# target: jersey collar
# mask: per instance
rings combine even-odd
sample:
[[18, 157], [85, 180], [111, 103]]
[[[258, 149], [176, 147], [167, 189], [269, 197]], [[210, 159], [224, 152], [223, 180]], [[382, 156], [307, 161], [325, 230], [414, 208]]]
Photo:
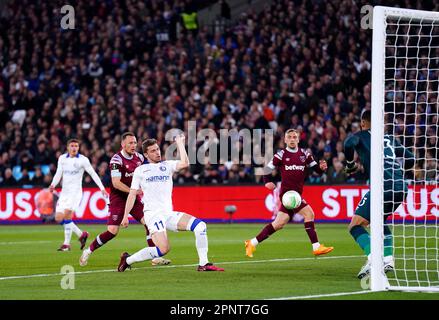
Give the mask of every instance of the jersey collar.
[[[79, 158], [80, 153], [79, 155], [79, 153], [74, 157]], [[66, 158], [69, 158], [69, 153], [67, 153], [66, 156]]]
[[125, 153], [123, 149], [121, 151], [122, 156], [127, 159], [129, 160], [133, 159], [133, 156], [130, 156]]
[[295, 149], [289, 148], [291, 147], [286, 147], [286, 150], [292, 153], [294, 153], [299, 152], [297, 151], [299, 150], [297, 146]]

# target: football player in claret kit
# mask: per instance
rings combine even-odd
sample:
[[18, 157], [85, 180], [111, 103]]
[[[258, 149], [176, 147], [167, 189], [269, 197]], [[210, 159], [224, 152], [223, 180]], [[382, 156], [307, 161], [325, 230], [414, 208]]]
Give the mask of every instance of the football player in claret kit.
[[[110, 195], [109, 210], [109, 214], [107, 222], [107, 231], [98, 235], [88, 248], [84, 250], [80, 258], [79, 262], [81, 266], [85, 266], [88, 262], [90, 255], [96, 250], [117, 236], [124, 213], [125, 205], [128, 195], [134, 171], [136, 168], [143, 164], [145, 158], [140, 153], [136, 152], [137, 146], [137, 140], [135, 136], [132, 132], [127, 132], [122, 135], [121, 142], [122, 149], [112, 157], [110, 161], [111, 179]], [[137, 221], [145, 226], [149, 246], [155, 246], [149, 238], [149, 233], [143, 218], [143, 205], [141, 201], [140, 194], [137, 194], [133, 208], [130, 213]], [[158, 265], [169, 264], [170, 260], [160, 258], [152, 261], [152, 265]]]
[[209, 262], [207, 254], [208, 250], [207, 225], [203, 221], [183, 212], [174, 211], [172, 200], [173, 182], [172, 178], [173, 173], [189, 166], [189, 160], [185, 148], [185, 136], [181, 134], [175, 138], [180, 160], [172, 160], [162, 161], [160, 148], [155, 139], [147, 139], [142, 144], [143, 152], [149, 162], [139, 167], [135, 170], [125, 209], [125, 214], [121, 226], [128, 227], [128, 214], [135, 203], [135, 198], [139, 190], [143, 191], [144, 215], [145, 221], [151, 233], [152, 239], [156, 246], [142, 249], [130, 256], [127, 252], [122, 253], [118, 271], [123, 272], [134, 263], [153, 259], [165, 255], [170, 249], [166, 229], [174, 232], [183, 231], [192, 231], [195, 236], [195, 243], [199, 259], [198, 271], [225, 271]]
[[[309, 167], [319, 174], [323, 174], [327, 167], [326, 161], [321, 160], [319, 164], [315, 161], [312, 155], [306, 150], [299, 148], [299, 132], [293, 128], [286, 131], [284, 140], [287, 147], [275, 154], [272, 160], [268, 163], [267, 168], [270, 173], [263, 176], [265, 185], [269, 190], [273, 190], [277, 187], [271, 180], [271, 170], [276, 168], [280, 171], [281, 177], [281, 190], [279, 195], [281, 200], [283, 195], [288, 191], [293, 190], [302, 195], [303, 187], [306, 176], [306, 168]], [[282, 204], [274, 221], [265, 226], [255, 238], [245, 241], [245, 249], [247, 257], [252, 257], [257, 245], [266, 239], [275, 232], [283, 228], [292, 218], [294, 214], [298, 213], [304, 217], [304, 226], [312, 245], [313, 254], [317, 256], [331, 252], [334, 247], [327, 247], [319, 243], [314, 224], [314, 213], [310, 205], [302, 198], [301, 204], [296, 209], [288, 209]]]
[[82, 232], [72, 220], [73, 212], [78, 208], [82, 198], [82, 179], [85, 170], [91, 176], [93, 180], [99, 187], [104, 197], [107, 198], [108, 194], [105, 189], [96, 172], [93, 168], [88, 158], [79, 153], [79, 140], [75, 139], [70, 139], [67, 143], [67, 153], [61, 155], [58, 159], [57, 169], [49, 188], [52, 193], [62, 178], [62, 187], [56, 207], [55, 221], [64, 226], [64, 233], [65, 239], [58, 251], [69, 251], [72, 231], [79, 237], [80, 247], [82, 250], [85, 245], [87, 239], [89, 235], [86, 231]]

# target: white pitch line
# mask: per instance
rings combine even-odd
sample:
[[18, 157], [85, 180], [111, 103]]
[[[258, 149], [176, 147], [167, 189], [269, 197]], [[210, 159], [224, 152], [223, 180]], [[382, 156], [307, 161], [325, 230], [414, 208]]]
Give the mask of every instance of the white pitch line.
[[[279, 262], [292, 261], [319, 260], [341, 259], [358, 258], [362, 258], [365, 256], [359, 255], [354, 256], [333, 256], [314, 258], [316, 257], [294, 258], [273, 259], [263, 260], [245, 260], [241, 261], [221, 262], [215, 263], [219, 265], [228, 264], [235, 264], [256, 263]], [[55, 276], [66, 275], [61, 273], [52, 273], [50, 274], [44, 274], [24, 275], [12, 276], [0, 277], [0, 281], [2, 280], [25, 279], [30, 278]], [[132, 269], [132, 271], [146, 269], [154, 270], [155, 269], [174, 268], [189, 267], [198, 266], [198, 264], [188, 264], [184, 265], [171, 265], [158, 267], [150, 267], [152, 266], [144, 267], [137, 267]], [[86, 271], [74, 272], [75, 275], [97, 273], [116, 272], [116, 269], [105, 269], [101, 270], [94, 270]]]
[[0, 245], [6, 245], [23, 244], [27, 244], [44, 243], [50, 243], [55, 241], [17, 241], [15, 242], [0, 242]]
[[315, 298], [332, 297], [350, 295], [354, 295], [371, 293], [373, 291], [367, 290], [361, 290], [363, 291], [348, 292], [344, 292], [328, 294], [310, 295], [305, 296], [301, 296], [283, 297], [277, 298], [263, 299], [266, 300], [290, 300], [309, 299]]

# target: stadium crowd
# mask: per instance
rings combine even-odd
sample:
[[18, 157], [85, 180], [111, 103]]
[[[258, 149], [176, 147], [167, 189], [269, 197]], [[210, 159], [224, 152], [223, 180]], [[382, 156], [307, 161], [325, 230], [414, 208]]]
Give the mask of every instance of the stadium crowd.
[[[336, 0], [332, 1], [301, 1], [275, 0], [258, 14], [252, 11], [242, 14], [237, 22], [222, 32], [216, 32], [207, 26], [187, 31], [181, 22], [181, 13], [197, 7], [197, 3], [189, 1], [75, 0], [75, 30], [60, 29], [62, 0], [49, 2], [25, 0], [11, 3], [0, 19], [0, 186], [48, 185], [56, 169], [57, 159], [65, 150], [65, 142], [73, 136], [82, 141], [80, 152], [89, 158], [105, 185], [110, 183], [108, 164], [113, 153], [119, 150], [121, 134], [126, 131], [134, 131], [139, 141], [152, 137], [157, 139], [163, 151], [169, 144], [164, 135], [172, 128], [188, 129], [188, 121], [195, 121], [198, 130], [209, 128], [217, 132], [221, 129], [274, 129], [274, 149], [283, 148], [282, 134], [292, 126], [301, 130], [301, 147], [309, 148], [317, 159], [325, 159], [328, 163], [328, 172], [322, 176], [309, 175], [307, 183], [340, 183], [365, 181], [362, 173], [347, 177], [343, 170], [343, 142], [347, 135], [358, 131], [361, 111], [371, 107], [371, 30], [360, 29], [360, 8], [369, 1]], [[254, 183], [262, 181], [256, 164], [239, 165], [222, 158], [220, 163], [199, 163], [175, 177], [176, 183], [220, 184], [227, 183]], [[401, 7], [417, 7], [421, 2], [401, 1]], [[210, 140], [197, 142], [197, 149], [217, 141]], [[436, 147], [437, 137], [426, 144]], [[85, 174], [85, 184], [93, 182]]]

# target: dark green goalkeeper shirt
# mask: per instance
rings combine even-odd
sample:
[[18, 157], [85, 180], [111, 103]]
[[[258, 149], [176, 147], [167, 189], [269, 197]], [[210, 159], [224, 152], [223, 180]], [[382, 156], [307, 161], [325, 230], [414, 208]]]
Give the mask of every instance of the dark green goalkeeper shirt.
[[[414, 164], [414, 155], [397, 141], [392, 135], [385, 135], [383, 140], [384, 146], [384, 189], [387, 190], [391, 189], [396, 190], [406, 189], [407, 187], [404, 181], [404, 168], [407, 169], [411, 168]], [[349, 136], [344, 143], [345, 156], [347, 161], [352, 161], [354, 158], [354, 150], [358, 153], [361, 163], [362, 163], [368, 178], [370, 179], [371, 146], [371, 136], [370, 129], [366, 131], [361, 131]], [[399, 161], [402, 157], [403, 161]]]

